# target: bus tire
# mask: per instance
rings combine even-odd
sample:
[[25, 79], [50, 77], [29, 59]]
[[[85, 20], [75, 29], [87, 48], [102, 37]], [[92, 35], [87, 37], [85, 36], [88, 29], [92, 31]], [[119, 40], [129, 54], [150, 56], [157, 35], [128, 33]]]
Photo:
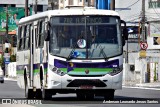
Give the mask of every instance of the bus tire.
[[4, 83], [4, 79], [3, 81], [0, 82], [3, 83]]
[[25, 80], [24, 78], [25, 86], [25, 97], [28, 99], [33, 99], [34, 98], [34, 94], [33, 89], [29, 89], [28, 86], [27, 76], [25, 74]]
[[114, 100], [114, 94], [115, 90], [113, 89], [111, 90], [106, 90], [107, 93], [105, 93], [104, 98], [107, 102], [108, 101], [110, 100], [110, 101]]
[[36, 92], [36, 99], [42, 99], [42, 93], [41, 89], [37, 89]]
[[44, 89], [42, 91], [42, 99], [44, 100], [48, 100], [52, 99], [52, 94], [48, 91], [50, 90]]

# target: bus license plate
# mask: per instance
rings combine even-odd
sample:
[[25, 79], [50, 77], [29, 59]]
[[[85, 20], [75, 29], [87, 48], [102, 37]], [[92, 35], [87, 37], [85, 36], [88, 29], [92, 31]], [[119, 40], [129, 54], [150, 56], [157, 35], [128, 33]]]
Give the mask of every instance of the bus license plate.
[[84, 85], [86, 86], [80, 86], [81, 89], [92, 89], [94, 87], [92, 86]]

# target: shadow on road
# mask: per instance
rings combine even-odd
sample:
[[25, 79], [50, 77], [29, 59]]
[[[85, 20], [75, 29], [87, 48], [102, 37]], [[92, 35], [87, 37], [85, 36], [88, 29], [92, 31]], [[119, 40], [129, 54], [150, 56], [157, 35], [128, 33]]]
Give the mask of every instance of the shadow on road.
[[[81, 100], [80, 100], [76, 97], [54, 97], [50, 100], [43, 100], [43, 103], [46, 104], [54, 104], [52, 103], [57, 104], [101, 104], [105, 101], [104, 98], [105, 97], [101, 97], [97, 96], [93, 99], [91, 100], [85, 100], [87, 99]], [[114, 100], [112, 101], [122, 101], [120, 102], [127, 101], [136, 101], [134, 102], [141, 101], [145, 101], [149, 100], [147, 101], [154, 101], [152, 100], [157, 101], [160, 103], [160, 99], [148, 98], [141, 98], [129, 97], [119, 96], [115, 96]]]

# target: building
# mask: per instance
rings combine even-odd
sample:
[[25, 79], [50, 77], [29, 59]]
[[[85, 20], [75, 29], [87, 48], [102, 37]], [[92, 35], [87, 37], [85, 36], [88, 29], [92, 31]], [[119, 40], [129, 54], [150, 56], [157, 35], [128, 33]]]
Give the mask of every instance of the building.
[[49, 9], [52, 9], [51, 7], [53, 6], [53, 9], [63, 9], [64, 8], [67, 6], [72, 6], [70, 5], [79, 6], [94, 6], [95, 4], [95, 0], [49, 0]]
[[[36, 3], [37, 5], [37, 11], [39, 12], [46, 11], [48, 7], [48, 0], [28, 0], [29, 7], [35, 8], [34, 7]], [[0, 0], [0, 7], [7, 7], [5, 6], [10, 5], [10, 7], [25, 7], [25, 0]]]
[[[8, 11], [8, 18], [9, 34], [14, 34], [14, 30], [16, 29], [17, 25], [16, 25], [18, 20], [23, 17], [25, 16], [25, 0], [0, 0], [0, 36], [2, 36], [6, 34], [6, 18], [7, 20], [6, 14]], [[36, 8], [35, 4], [37, 4], [37, 12], [39, 12], [46, 11], [48, 7], [48, 0], [28, 0], [28, 6], [30, 13], [30, 14], [34, 14], [35, 12], [35, 6]], [[8, 9], [5, 8], [8, 6]], [[2, 41], [2, 37], [0, 40], [1, 41]]]
[[[149, 82], [160, 81], [160, 66], [159, 68], [160, 62], [160, 56], [157, 54], [160, 54], [160, 19], [159, 21], [160, 15], [160, 0], [131, 0], [133, 1], [125, 0], [115, 0], [116, 6], [115, 4], [116, 10], [119, 14], [120, 14], [121, 18], [127, 22], [127, 26], [132, 27], [130, 28], [136, 27], [140, 29], [141, 29], [141, 25], [140, 24], [142, 20], [142, 2], [146, 1], [145, 2], [145, 23], [146, 28], [145, 31], [146, 41], [148, 45], [148, 48], [144, 51], [142, 52], [141, 49], [139, 42], [138, 41], [140, 36], [141, 39], [141, 32], [139, 32], [133, 33], [134, 30], [132, 28], [132, 33], [129, 34], [128, 49], [128, 63], [127, 68], [129, 69], [126, 69], [125, 75], [127, 75], [125, 79], [129, 81], [133, 81], [142, 83], [143, 82]], [[124, 50], [127, 51], [127, 44]], [[141, 56], [144, 52], [143, 57], [141, 57]]]

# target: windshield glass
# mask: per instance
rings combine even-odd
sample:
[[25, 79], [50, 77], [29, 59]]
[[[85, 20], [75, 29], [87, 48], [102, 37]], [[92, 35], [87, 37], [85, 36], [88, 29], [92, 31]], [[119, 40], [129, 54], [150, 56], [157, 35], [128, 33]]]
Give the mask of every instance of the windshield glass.
[[92, 59], [99, 58], [112, 57], [118, 55], [122, 53], [122, 49], [120, 26], [120, 22], [118, 18], [117, 17], [101, 16], [60, 16], [56, 17], [52, 17], [50, 22], [51, 24], [50, 31], [50, 35], [49, 48], [50, 54], [62, 57], [69, 58], [67, 57], [80, 58], [88, 58]]

